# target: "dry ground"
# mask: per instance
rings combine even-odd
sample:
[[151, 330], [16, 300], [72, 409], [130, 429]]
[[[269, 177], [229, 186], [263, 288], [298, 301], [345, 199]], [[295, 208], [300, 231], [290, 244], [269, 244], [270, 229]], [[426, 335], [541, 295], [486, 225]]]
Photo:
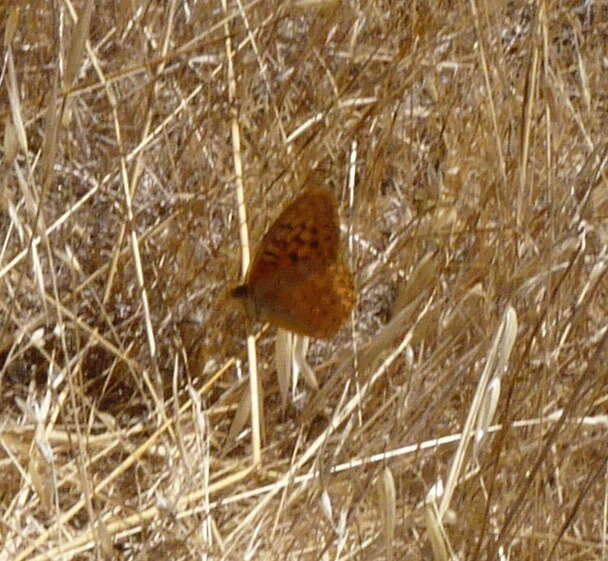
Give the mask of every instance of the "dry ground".
[[[606, 178], [608, 111], [608, 7], [604, 1], [231, 1], [67, 1], [2, 3], [3, 41], [0, 100], [3, 129], [0, 237], [0, 560], [85, 559], [274, 559], [279, 560], [380, 559], [607, 559], [607, 440], [608, 186]], [[317, 392], [301, 380], [283, 413], [275, 369], [275, 330], [256, 324], [257, 371], [263, 383], [264, 435], [259, 466], [246, 407], [250, 372], [243, 312], [225, 294], [240, 279], [243, 249], [237, 201], [243, 196], [253, 246], [281, 207], [311, 181], [328, 185], [339, 197], [349, 261], [356, 275], [359, 300], [351, 321], [331, 341], [313, 341], [307, 357], [321, 385]], [[246, 422], [231, 425], [238, 407]]]

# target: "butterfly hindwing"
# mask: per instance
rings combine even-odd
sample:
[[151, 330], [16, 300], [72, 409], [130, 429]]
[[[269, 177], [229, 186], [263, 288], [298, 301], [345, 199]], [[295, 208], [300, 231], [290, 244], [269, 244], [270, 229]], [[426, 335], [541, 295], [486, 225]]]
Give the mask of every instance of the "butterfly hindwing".
[[332, 337], [350, 314], [354, 303], [354, 289], [352, 275], [343, 262], [339, 261], [332, 264], [325, 269], [290, 283], [278, 283], [272, 296], [260, 302], [260, 318], [280, 327], [301, 334], [313, 337], [325, 338]]

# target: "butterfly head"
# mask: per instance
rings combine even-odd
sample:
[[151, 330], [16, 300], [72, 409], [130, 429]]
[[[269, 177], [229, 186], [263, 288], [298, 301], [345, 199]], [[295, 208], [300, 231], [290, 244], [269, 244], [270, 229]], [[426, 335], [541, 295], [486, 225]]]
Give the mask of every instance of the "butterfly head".
[[246, 313], [249, 318], [254, 319], [259, 317], [259, 311], [255, 305], [255, 301], [252, 297], [250, 288], [247, 284], [243, 284], [235, 287], [230, 290], [230, 296], [235, 299], [240, 301], [243, 305]]
[[230, 292], [231, 297], [235, 298], [236, 299], [245, 299], [249, 297], [249, 290], [247, 285], [241, 285], [234, 287]]

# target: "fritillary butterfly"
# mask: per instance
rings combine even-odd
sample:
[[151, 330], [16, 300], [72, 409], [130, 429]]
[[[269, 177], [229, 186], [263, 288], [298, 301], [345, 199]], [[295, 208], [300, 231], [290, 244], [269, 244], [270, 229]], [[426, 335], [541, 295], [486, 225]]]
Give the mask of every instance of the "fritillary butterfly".
[[279, 327], [303, 335], [320, 338], [328, 338], [334, 335], [349, 315], [355, 302], [355, 293], [352, 275], [342, 257], [341, 250], [337, 201], [333, 193], [324, 188], [309, 188], [284, 209], [263, 237], [247, 274], [245, 283], [231, 291], [232, 296], [244, 301], [250, 315]]

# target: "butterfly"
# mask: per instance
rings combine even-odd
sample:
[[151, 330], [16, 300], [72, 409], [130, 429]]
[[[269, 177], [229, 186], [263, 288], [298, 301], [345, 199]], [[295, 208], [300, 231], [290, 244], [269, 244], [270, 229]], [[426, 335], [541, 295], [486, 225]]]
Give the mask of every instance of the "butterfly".
[[328, 338], [334, 335], [350, 314], [356, 298], [353, 277], [343, 258], [341, 250], [337, 199], [332, 192], [324, 188], [314, 187], [306, 190], [283, 210], [262, 238], [243, 285], [238, 286], [231, 291], [232, 296], [243, 301], [250, 316], [299, 334], [319, 338]]

